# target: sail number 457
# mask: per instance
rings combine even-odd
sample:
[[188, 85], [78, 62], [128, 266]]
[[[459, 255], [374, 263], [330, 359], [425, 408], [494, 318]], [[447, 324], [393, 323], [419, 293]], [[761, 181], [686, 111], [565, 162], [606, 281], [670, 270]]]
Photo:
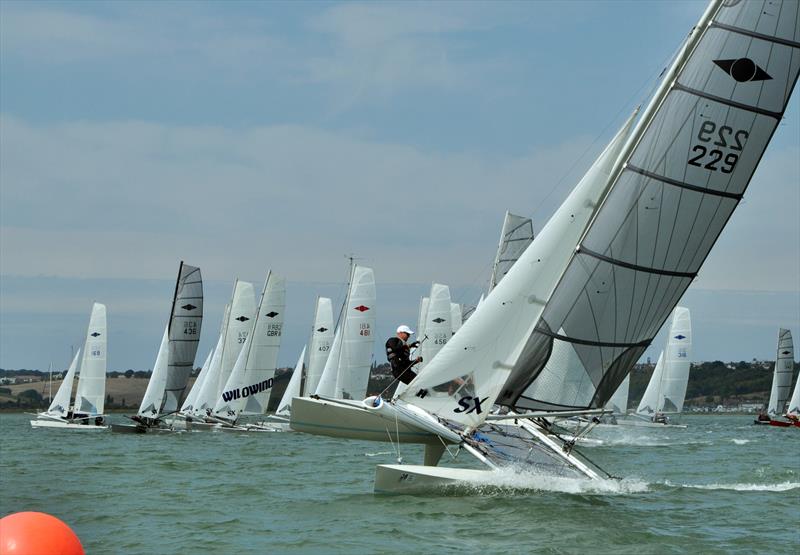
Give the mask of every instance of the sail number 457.
[[[697, 138], [700, 142], [708, 144], [695, 144], [690, 151], [695, 154], [687, 163], [691, 165], [728, 174], [732, 172], [739, 158], [737, 152], [741, 152], [749, 134], [746, 130], [736, 130], [726, 125], [717, 127], [715, 122], [708, 120], [703, 122], [698, 133]], [[726, 153], [722, 149], [732, 151]], [[721, 148], [712, 148], [716, 146]]]

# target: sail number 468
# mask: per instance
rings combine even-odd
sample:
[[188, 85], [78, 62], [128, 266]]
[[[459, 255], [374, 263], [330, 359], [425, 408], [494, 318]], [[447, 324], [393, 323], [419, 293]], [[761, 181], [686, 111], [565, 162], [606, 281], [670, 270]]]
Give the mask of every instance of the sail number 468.
[[[715, 146], [721, 148], [710, 148], [705, 145], [699, 144], [694, 145], [691, 150], [696, 155], [689, 159], [688, 164], [699, 167], [728, 174], [732, 172], [739, 158], [737, 152], [741, 152], [749, 134], [746, 130], [736, 130], [726, 125], [718, 126], [712, 121], [708, 120], [703, 122], [696, 138], [703, 143], [713, 143], [709, 146]], [[734, 152], [725, 153], [722, 149], [727, 149]]]

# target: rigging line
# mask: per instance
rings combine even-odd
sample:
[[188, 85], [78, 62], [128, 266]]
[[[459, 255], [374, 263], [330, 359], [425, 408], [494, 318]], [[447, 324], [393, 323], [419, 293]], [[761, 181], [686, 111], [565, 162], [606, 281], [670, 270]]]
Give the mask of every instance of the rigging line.
[[[641, 98], [643, 104], [646, 99], [651, 97], [660, 83], [658, 79], [665, 73], [679, 53], [682, 48], [684, 43], [682, 42], [659, 66], [662, 68], [656, 77], [648, 77], [634, 93], [623, 103], [621, 107], [608, 123], [598, 134], [592, 142], [574, 162], [539, 203], [539, 206], [534, 211], [533, 215], [541, 215], [542, 208], [545, 203], [570, 175], [573, 171], [611, 127], [614, 123], [626, 109], [636, 98]], [[640, 97], [640, 93], [652, 79], [653, 84], [645, 95]]]

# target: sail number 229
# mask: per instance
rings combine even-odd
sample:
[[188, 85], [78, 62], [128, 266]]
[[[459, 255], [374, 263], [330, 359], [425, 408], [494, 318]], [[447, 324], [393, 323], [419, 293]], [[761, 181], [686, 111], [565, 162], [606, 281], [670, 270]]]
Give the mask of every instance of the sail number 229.
[[[702, 123], [696, 139], [708, 145], [697, 144], [692, 147], [691, 152], [695, 154], [687, 163], [691, 165], [728, 174], [732, 172], [739, 158], [737, 152], [741, 152], [749, 134], [744, 130], [736, 130], [726, 125], [718, 127], [713, 121], [707, 120]], [[726, 153], [723, 149], [731, 151]]]

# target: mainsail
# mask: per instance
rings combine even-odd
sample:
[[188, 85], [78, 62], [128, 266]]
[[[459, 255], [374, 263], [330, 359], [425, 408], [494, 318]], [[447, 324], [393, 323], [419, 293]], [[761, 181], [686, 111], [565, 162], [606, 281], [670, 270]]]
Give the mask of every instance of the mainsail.
[[788, 409], [786, 415], [792, 416], [796, 418], [800, 417], [800, 376], [799, 376], [795, 383], [794, 389], [789, 404]]
[[164, 402], [161, 409], [161, 414], [176, 413], [181, 405], [190, 374], [193, 368], [201, 330], [203, 310], [203, 289], [200, 268], [181, 263], [168, 330], [169, 336], [168, 367]]
[[81, 350], [78, 349], [60, 386], [52, 400], [47, 412], [50, 415], [66, 418], [69, 411], [72, 390]]
[[374, 344], [375, 310], [376, 299], [374, 274], [371, 268], [355, 265], [352, 269], [350, 283], [341, 322], [336, 331], [330, 353], [315, 393], [320, 396], [341, 398], [360, 399], [364, 398], [368, 384], [370, 365]]
[[[603, 406], [641, 356], [693, 279], [741, 198], [785, 110], [800, 69], [798, 1], [712, 2], [673, 63], [614, 167], [608, 190], [576, 248], [552, 295], [543, 298], [546, 304], [497, 402], [520, 409], [583, 409]], [[591, 396], [573, 397], [542, 385], [554, 352], [568, 349], [591, 385]]]
[[319, 297], [317, 301], [308, 357], [308, 364], [306, 382], [304, 388], [307, 395], [315, 391], [320, 380], [322, 373], [331, 350], [334, 332], [334, 325], [331, 298]]
[[241, 414], [265, 414], [274, 378], [284, 322], [286, 285], [284, 279], [270, 272], [266, 280], [251, 331], [247, 336], [233, 369], [216, 404], [214, 411], [219, 417], [236, 419]]
[[107, 340], [106, 305], [94, 302], [92, 310], [84, 348], [74, 406], [74, 412], [81, 414], [98, 415], [103, 414], [105, 398]]
[[231, 306], [226, 325], [221, 353], [220, 368], [216, 374], [217, 380], [209, 386], [212, 387], [209, 408], [213, 408], [221, 397], [225, 386], [229, 378], [240, 353], [252, 329], [256, 311], [256, 305], [254, 287], [252, 283], [241, 281], [236, 279], [230, 305]]
[[512, 214], [506, 211], [498, 248], [493, 266], [493, 270], [489, 287], [489, 292], [498, 284], [520, 257], [534, 239], [532, 219]]
[[296, 364], [288, 385], [278, 405], [278, 408], [275, 414], [281, 416], [291, 416], [291, 410], [292, 398], [300, 396], [304, 361], [306, 352], [306, 346], [304, 346]]
[[217, 342], [214, 348], [208, 372], [202, 383], [199, 387], [198, 393], [194, 401], [192, 411], [195, 415], [203, 416], [207, 416], [214, 406], [216, 402], [223, 350], [230, 313], [230, 304], [226, 304], [223, 315], [222, 323]]
[[767, 412], [770, 416], [778, 416], [784, 414], [784, 408], [790, 392], [794, 366], [793, 342], [790, 330], [781, 328], [778, 335], [778, 341], [776, 361], [774, 371], [771, 392]]

